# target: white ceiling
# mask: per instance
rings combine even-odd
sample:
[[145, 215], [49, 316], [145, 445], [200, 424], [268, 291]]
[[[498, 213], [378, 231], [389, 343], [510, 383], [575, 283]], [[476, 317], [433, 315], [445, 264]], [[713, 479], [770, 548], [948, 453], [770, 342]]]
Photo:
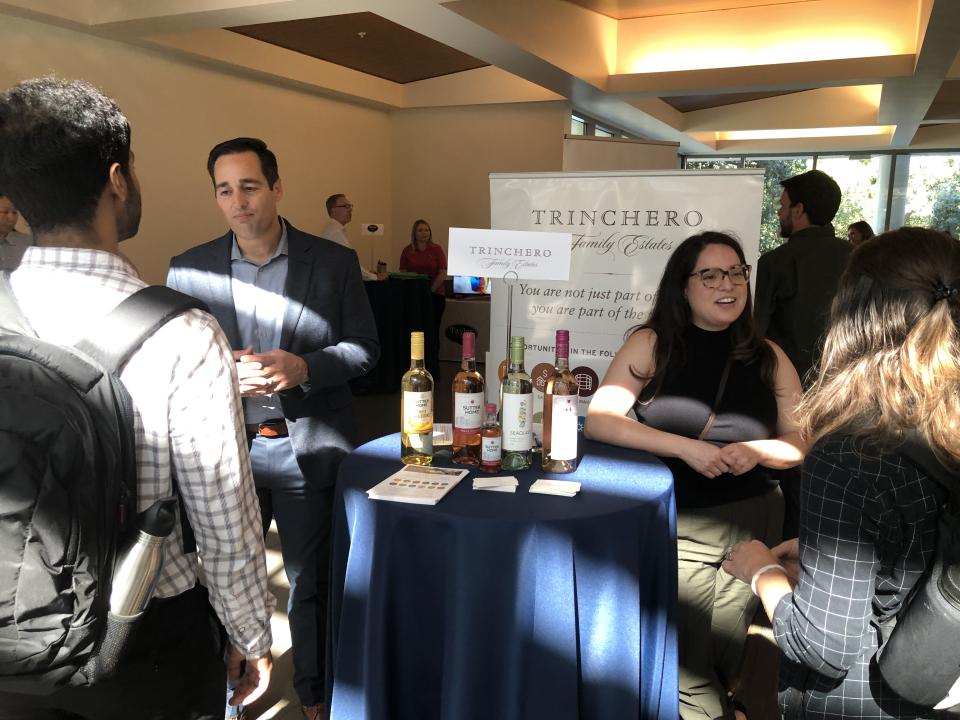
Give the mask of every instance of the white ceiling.
[[[0, 11], [157, 49], [200, 62], [379, 107], [398, 108], [567, 99], [579, 111], [643, 137], [680, 142], [682, 152], [701, 154], [960, 147], [960, 0], [452, 0], [166, 0], [9, 0], [0, 2]], [[482, 67], [410, 82], [394, 82], [357, 69], [334, 53], [322, 59], [226, 30], [232, 27], [343, 16], [371, 12], [388, 23], [373, 23], [370, 37], [354, 24], [323, 23], [334, 33], [338, 27], [374, 45], [393, 23], [410, 38], [409, 63], [416, 55], [409, 30], [476, 59]], [[395, 56], [398, 71], [404, 70], [405, 52]]]

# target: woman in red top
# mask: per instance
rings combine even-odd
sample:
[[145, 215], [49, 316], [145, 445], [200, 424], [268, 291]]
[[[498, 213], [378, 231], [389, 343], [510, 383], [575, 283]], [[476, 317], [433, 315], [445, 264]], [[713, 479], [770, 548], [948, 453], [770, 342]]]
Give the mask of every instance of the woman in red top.
[[435, 330], [439, 331], [441, 318], [445, 308], [445, 286], [447, 262], [443, 249], [432, 241], [432, 231], [430, 226], [424, 219], [419, 219], [414, 222], [411, 232], [411, 243], [403, 249], [400, 259], [400, 270], [425, 274], [429, 279], [433, 295]]

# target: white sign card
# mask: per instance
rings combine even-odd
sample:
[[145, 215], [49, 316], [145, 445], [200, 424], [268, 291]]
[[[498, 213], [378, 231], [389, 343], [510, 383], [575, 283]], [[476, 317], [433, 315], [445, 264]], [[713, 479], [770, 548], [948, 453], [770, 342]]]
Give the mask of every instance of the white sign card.
[[448, 275], [475, 276], [498, 278], [519, 278], [531, 280], [567, 280], [569, 276], [572, 239], [570, 233], [550, 231], [489, 230], [461, 228], [449, 228], [447, 271]]
[[[570, 366], [579, 383], [581, 417], [628, 331], [646, 320], [664, 267], [671, 253], [687, 237], [712, 229], [739, 238], [749, 264], [757, 265], [764, 170], [708, 171], [672, 171], [639, 172], [491, 174], [491, 226], [500, 229], [571, 233], [570, 277], [565, 281], [522, 279], [514, 282], [511, 334], [525, 336], [525, 367], [535, 381], [534, 423], [541, 422], [543, 376], [553, 366], [556, 329], [570, 330]], [[500, 279], [493, 284], [490, 355], [486, 364], [488, 397], [494, 400], [499, 386], [495, 372], [506, 352], [506, 284]]]

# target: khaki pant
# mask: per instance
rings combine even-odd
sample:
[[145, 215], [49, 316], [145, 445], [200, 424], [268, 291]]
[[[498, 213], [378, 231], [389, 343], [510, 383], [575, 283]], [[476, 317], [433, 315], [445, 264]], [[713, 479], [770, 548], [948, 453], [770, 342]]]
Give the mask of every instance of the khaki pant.
[[719, 568], [726, 550], [732, 544], [758, 538], [769, 544], [779, 543], [783, 512], [783, 500], [779, 490], [775, 489], [763, 495], [716, 506], [678, 510], [678, 632], [680, 715], [683, 720], [731, 720], [735, 715], [726, 695], [736, 677], [749, 624], [757, 607], [757, 600], [748, 586]]

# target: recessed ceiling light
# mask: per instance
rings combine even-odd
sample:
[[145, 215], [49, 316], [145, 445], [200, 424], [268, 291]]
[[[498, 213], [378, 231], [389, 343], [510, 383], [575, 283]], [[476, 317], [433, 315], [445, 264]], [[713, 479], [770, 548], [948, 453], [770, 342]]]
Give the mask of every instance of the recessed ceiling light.
[[817, 128], [783, 129], [732, 131], [716, 132], [716, 141], [811, 138], [868, 136], [875, 135], [888, 135], [893, 133], [895, 126], [889, 125], [881, 126], [865, 126]]

